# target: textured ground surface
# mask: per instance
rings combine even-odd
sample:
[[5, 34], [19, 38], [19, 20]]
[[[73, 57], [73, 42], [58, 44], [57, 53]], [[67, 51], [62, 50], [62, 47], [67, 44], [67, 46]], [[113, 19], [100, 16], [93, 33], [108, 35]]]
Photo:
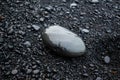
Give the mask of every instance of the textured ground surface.
[[[120, 0], [101, 0], [97, 3], [93, 3], [89, 0], [0, 0], [0, 80], [22, 80], [20, 79], [27, 80], [120, 80]], [[45, 48], [42, 42], [41, 35], [41, 31], [50, 25], [54, 24], [58, 24], [74, 32], [84, 39], [87, 48], [86, 55], [76, 58], [64, 58], [50, 54], [53, 52]], [[105, 63], [104, 58], [109, 55], [110, 61], [106, 59], [109, 63]], [[39, 30], [34, 28], [32, 25], [37, 25], [41, 28]], [[81, 30], [81, 28], [89, 30], [88, 34]], [[74, 2], [78, 5], [74, 7], [69, 6]]]

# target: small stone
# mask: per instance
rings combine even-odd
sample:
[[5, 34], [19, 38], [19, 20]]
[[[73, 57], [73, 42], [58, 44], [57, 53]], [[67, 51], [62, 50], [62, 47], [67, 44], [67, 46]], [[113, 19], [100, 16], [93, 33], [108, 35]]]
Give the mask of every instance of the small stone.
[[62, 27], [58, 25], [55, 25], [51, 26], [45, 29], [41, 36], [43, 41], [46, 45], [47, 46], [52, 49], [52, 50], [56, 52], [56, 54], [64, 56], [75, 57], [76, 55], [76, 57], [84, 54], [84, 53], [86, 49], [85, 45], [82, 39], [76, 34], [67, 29]]
[[98, 3], [100, 1], [98, 0], [91, 0], [92, 3]]
[[31, 28], [31, 25], [28, 25], [27, 28]]
[[50, 5], [45, 8], [49, 11], [50, 11], [54, 8]]
[[90, 64], [89, 63], [90, 67], [94, 67], [94, 64]]
[[32, 66], [32, 68], [34, 69], [38, 66], [36, 65]]
[[110, 63], [110, 57], [109, 56], [105, 56], [104, 59], [105, 63]]
[[85, 69], [88, 67], [84, 66], [82, 67]]
[[14, 75], [18, 73], [18, 70], [15, 69], [14, 71], [13, 69], [11, 73]]
[[28, 74], [32, 72], [32, 69], [27, 69], [27, 72], [26, 73]]
[[53, 69], [53, 72], [56, 73], [58, 71], [55, 69]]
[[112, 31], [109, 29], [106, 30], [107, 33], [111, 33]]
[[65, 12], [68, 14], [70, 14], [70, 12], [68, 11]]
[[83, 32], [88, 33], [89, 33], [89, 30], [87, 29], [82, 29]]
[[76, 7], [78, 5], [76, 3], [72, 3], [71, 2], [70, 7]]
[[44, 20], [44, 18], [40, 18], [40, 21], [43, 22]]
[[23, 45], [26, 45], [28, 47], [32, 46], [30, 45], [32, 44], [28, 41], [27, 41], [23, 43], [25, 44]]
[[97, 77], [96, 80], [103, 80], [101, 77]]
[[40, 28], [40, 27], [36, 25], [32, 25], [32, 26], [37, 32]]
[[66, 0], [62, 0], [64, 2], [68, 2]]
[[25, 32], [21, 30], [17, 32], [20, 34], [23, 35], [25, 34]]
[[80, 12], [81, 17], [82, 16], [86, 14], [85, 12]]
[[84, 77], [88, 77], [89, 75], [86, 73], [83, 74]]
[[39, 72], [39, 70], [37, 69], [35, 70], [33, 70], [34, 75], [35, 74], [38, 74]]

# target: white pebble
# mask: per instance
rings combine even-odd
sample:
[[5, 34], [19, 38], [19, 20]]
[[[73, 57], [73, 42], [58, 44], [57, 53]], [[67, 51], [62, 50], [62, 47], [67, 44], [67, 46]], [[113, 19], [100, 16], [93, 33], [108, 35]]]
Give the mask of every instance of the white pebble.
[[90, 31], [87, 29], [82, 29], [83, 32], [88, 33]]
[[64, 2], [66, 2], [66, 0], [61, 0]]
[[105, 56], [104, 59], [105, 63], [109, 63], [110, 61], [110, 57], [109, 56]]
[[30, 24], [29, 26], [28, 24], [27, 28], [31, 28]]
[[43, 22], [44, 20], [44, 18], [40, 18], [40, 21]]
[[98, 0], [93, 0], [90, 2], [97, 3], [100, 1]]
[[32, 25], [32, 26], [36, 31], [40, 29], [40, 27], [36, 25]]
[[[47, 46], [56, 51], [56, 55], [57, 54], [65, 56], [74, 57], [80, 56], [84, 54], [86, 50], [85, 44], [82, 39], [82, 37], [81, 39], [78, 35], [71, 31], [61, 26], [57, 25], [52, 25], [54, 26], [50, 26], [47, 28], [46, 29], [43, 33], [42, 35], [42, 39], [45, 44], [47, 43]], [[57, 50], [55, 49], [56, 47], [57, 49]]]
[[39, 73], [39, 70], [37, 69], [32, 72], [35, 74]]
[[18, 70], [14, 69], [16, 70], [12, 70], [12, 72], [11, 72], [13, 75], [17, 74]]
[[102, 80], [102, 78], [101, 77], [97, 77], [96, 80]]
[[72, 3], [71, 2], [70, 7], [76, 7], [78, 5], [76, 3]]
[[30, 45], [32, 44], [28, 41], [27, 41], [23, 43], [25, 44], [23, 45], [26, 45], [28, 47], [32, 46]]

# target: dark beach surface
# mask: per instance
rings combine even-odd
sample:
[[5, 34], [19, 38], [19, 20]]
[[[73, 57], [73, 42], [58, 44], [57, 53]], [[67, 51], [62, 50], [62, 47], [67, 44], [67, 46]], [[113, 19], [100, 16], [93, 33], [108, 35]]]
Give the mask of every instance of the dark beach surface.
[[[120, 80], [120, 0], [99, 0], [97, 3], [97, 0], [0, 0], [0, 80]], [[87, 49], [85, 55], [79, 57], [73, 58], [69, 58], [53, 55], [56, 53], [52, 51], [44, 46], [41, 36], [41, 32], [48, 27], [55, 24], [57, 24], [66, 28], [75, 33], [81, 37], [85, 43]]]

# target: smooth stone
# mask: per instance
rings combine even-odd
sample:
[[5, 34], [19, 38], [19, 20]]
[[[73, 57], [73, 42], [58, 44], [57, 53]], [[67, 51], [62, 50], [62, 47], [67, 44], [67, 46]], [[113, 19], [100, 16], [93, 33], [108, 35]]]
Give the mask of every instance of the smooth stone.
[[40, 27], [36, 25], [32, 25], [32, 26], [37, 32], [40, 28]]
[[70, 7], [76, 7], [78, 5], [76, 3], [72, 3], [71, 2]]
[[105, 56], [104, 59], [105, 63], [110, 63], [110, 57], [109, 56]]
[[82, 29], [83, 32], [88, 33], [89, 33], [89, 30], [87, 29]]
[[96, 80], [103, 80], [101, 77], [97, 77]]
[[64, 2], [68, 2], [66, 0], [62, 0]]
[[91, 0], [92, 3], [98, 3], [100, 1], [98, 0]]
[[25, 34], [25, 32], [21, 30], [17, 32], [20, 34], [23, 35]]
[[28, 74], [32, 72], [32, 69], [27, 69], [27, 72], [26, 73]]
[[52, 50], [56, 52], [56, 54], [64, 56], [75, 57], [83, 55], [86, 49], [85, 45], [82, 39], [76, 34], [65, 28], [58, 25], [54, 25], [52, 26], [51, 26], [45, 29], [42, 34], [42, 39], [43, 41], [46, 45], [47, 46], [52, 49]]
[[44, 18], [40, 18], [40, 20], [42, 23], [45, 19]]
[[35, 70], [33, 70], [34, 75], [35, 74], [38, 74], [39, 72], [39, 70], [37, 69]]
[[84, 77], [88, 77], [89, 75], [86, 73], [83, 74]]
[[28, 24], [27, 28], [31, 28], [33, 26], [29, 25]]
[[32, 44], [28, 41], [27, 41], [23, 43], [25, 44], [23, 45], [26, 45], [28, 47], [32, 46], [30, 45]]
[[13, 69], [11, 73], [14, 75], [18, 73], [18, 70], [15, 69], [14, 71]]
[[90, 67], [94, 67], [94, 64], [90, 64], [89, 63]]
[[54, 8], [50, 5], [46, 7], [45, 8], [49, 11], [50, 11]]

